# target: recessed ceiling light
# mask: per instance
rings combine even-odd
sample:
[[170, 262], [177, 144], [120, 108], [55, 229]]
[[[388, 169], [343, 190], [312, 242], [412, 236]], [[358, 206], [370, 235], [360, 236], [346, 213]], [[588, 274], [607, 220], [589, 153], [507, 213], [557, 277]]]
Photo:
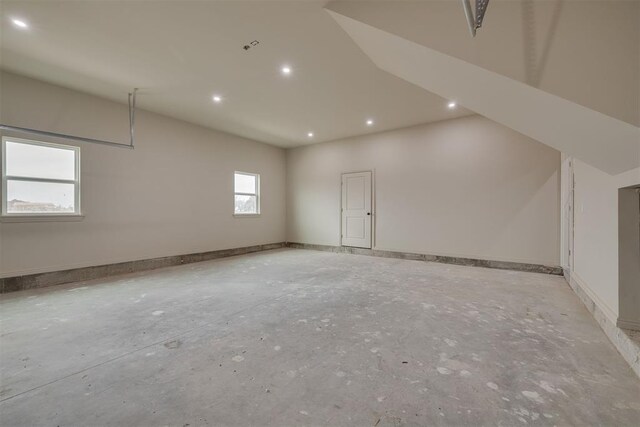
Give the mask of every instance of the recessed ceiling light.
[[366, 122], [367, 125], [370, 126], [374, 124], [374, 123], [373, 119], [368, 119]]
[[28, 28], [28, 24], [24, 21], [19, 19], [13, 18], [12, 21], [13, 24], [17, 27], [25, 29]]
[[213, 98], [212, 98], [215, 103], [220, 103], [222, 101], [222, 97], [218, 95], [214, 95]]
[[282, 75], [290, 75], [292, 70], [291, 69], [289, 66], [286, 65], [281, 68]]
[[312, 132], [308, 132], [307, 136], [310, 138], [312, 138], [314, 135], [314, 133]]
[[449, 101], [448, 106], [449, 109], [453, 109], [457, 106], [456, 102], [450, 102]]

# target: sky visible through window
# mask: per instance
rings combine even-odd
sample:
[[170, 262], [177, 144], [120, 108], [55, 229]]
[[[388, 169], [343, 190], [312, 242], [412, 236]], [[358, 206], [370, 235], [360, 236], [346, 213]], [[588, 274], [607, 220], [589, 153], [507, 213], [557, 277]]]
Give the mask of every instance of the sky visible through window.
[[245, 193], [256, 194], [256, 177], [252, 175], [249, 175], [237, 173], [235, 175], [235, 193]]

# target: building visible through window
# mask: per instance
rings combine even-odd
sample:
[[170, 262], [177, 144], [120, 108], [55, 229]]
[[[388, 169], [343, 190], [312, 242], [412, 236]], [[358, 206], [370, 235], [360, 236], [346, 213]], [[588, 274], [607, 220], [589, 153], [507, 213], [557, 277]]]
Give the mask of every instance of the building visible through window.
[[9, 216], [80, 215], [80, 208], [79, 148], [77, 147], [7, 137], [3, 137], [2, 142], [2, 196], [2, 216]]

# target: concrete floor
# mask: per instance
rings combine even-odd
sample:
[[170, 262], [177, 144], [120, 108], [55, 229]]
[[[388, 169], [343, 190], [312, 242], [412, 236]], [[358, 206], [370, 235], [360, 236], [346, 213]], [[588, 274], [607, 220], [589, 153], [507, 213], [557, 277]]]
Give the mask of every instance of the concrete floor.
[[1, 350], [0, 425], [80, 426], [319, 425], [379, 426], [414, 425], [581, 425], [640, 426], [640, 382], [560, 276], [310, 251], [285, 249], [46, 289], [7, 294], [1, 297]]

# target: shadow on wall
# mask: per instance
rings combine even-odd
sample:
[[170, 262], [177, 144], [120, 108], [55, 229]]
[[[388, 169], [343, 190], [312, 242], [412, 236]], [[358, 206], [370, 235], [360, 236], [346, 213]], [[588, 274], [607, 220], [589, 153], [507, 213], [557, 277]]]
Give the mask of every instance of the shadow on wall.
[[[489, 147], [485, 144], [475, 144], [470, 141], [453, 141], [460, 146], [458, 151], [467, 154], [461, 159], [449, 159], [459, 172], [465, 178], [460, 182], [469, 190], [459, 210], [466, 214], [456, 220], [445, 213], [454, 202], [455, 198], [443, 203], [440, 229], [450, 227], [451, 239], [465, 242], [465, 247], [473, 247], [480, 258], [491, 259], [513, 257], [513, 261], [527, 262], [519, 252], [518, 238], [530, 242], [538, 242], [528, 247], [529, 257], [534, 256], [537, 247], [535, 263], [556, 265], [560, 262], [555, 254], [549, 259], [550, 245], [555, 246], [553, 253], [559, 253], [559, 238], [551, 242], [547, 233], [551, 228], [559, 236], [559, 222], [550, 221], [549, 212], [557, 211], [559, 216], [560, 194], [552, 190], [560, 188], [559, 160], [553, 161], [557, 152], [529, 139], [516, 139], [507, 133], [501, 141], [494, 139]], [[479, 161], [493, 172], [475, 171], [484, 176], [485, 181], [478, 175], [466, 175], [466, 171], [473, 170], [473, 164]], [[513, 250], [509, 255], [502, 252], [506, 246]], [[429, 206], [430, 195], [426, 194], [425, 206]], [[453, 146], [452, 141], [446, 139], [444, 145]], [[503, 152], [503, 156], [496, 155], [497, 151]], [[548, 215], [539, 215], [545, 210]], [[465, 165], [461, 160], [471, 163]], [[452, 189], [452, 194], [458, 193]]]
[[556, 0], [549, 28], [545, 35], [542, 49], [539, 56], [537, 46], [538, 34], [536, 34], [536, 27], [535, 4], [535, 0], [524, 0], [522, 4], [522, 21], [525, 79], [526, 83], [534, 87], [539, 87], [544, 72], [547, 64], [549, 53], [555, 37], [563, 6], [564, 0]]
[[[540, 203], [544, 200], [548, 203], [553, 203], [549, 199], [549, 188], [560, 188], [561, 177], [559, 171], [549, 166], [544, 169], [538, 165], [536, 170], [522, 173], [523, 180], [530, 180], [526, 188], [527, 191], [509, 192], [508, 196], [512, 203], [507, 208], [503, 207], [499, 212], [495, 212], [495, 216], [499, 217], [500, 221], [495, 223], [493, 229], [488, 231], [485, 237], [479, 240], [482, 250], [490, 253], [494, 250], [497, 243], [507, 241], [514, 238], [509, 236], [513, 229], [522, 228], [523, 224], [530, 227], [531, 233], [523, 234], [533, 240], [535, 231], [546, 228], [555, 228], [558, 238], [556, 244], [559, 251], [560, 239], [560, 227], [558, 223], [550, 223], [547, 218], [540, 218], [530, 213], [535, 211], [535, 205]], [[556, 202], [558, 212], [560, 208], [560, 196], [558, 193]], [[553, 265], [557, 265], [560, 261], [556, 260]], [[469, 220], [473, 220], [470, 215]], [[549, 259], [548, 264], [552, 264]]]
[[640, 331], [640, 186], [618, 189], [618, 238], [619, 288], [618, 292], [619, 304], [618, 327]]

